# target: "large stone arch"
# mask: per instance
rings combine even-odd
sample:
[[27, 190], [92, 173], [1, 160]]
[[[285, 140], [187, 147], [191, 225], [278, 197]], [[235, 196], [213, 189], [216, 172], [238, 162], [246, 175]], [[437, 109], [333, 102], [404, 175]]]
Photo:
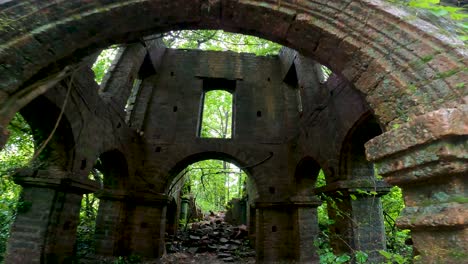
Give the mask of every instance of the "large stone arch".
[[348, 1], [340, 2], [308, 1], [297, 3], [273, 1], [197, 1], [188, 3], [184, 1], [166, 1], [132, 0], [115, 2], [81, 1], [58, 2], [37, 0], [29, 2], [9, 1], [1, 5], [6, 22], [2, 30], [2, 42], [0, 59], [3, 65], [0, 88], [3, 95], [18, 95], [31, 80], [36, 80], [53, 71], [53, 67], [70, 63], [110, 43], [133, 42], [145, 35], [180, 28], [217, 28], [260, 36], [294, 48], [316, 59], [344, 76], [366, 95], [366, 99], [382, 124], [405, 121], [410, 117], [443, 107], [448, 107], [463, 103], [467, 91], [457, 89], [456, 85], [466, 78], [466, 50], [456, 38], [439, 34], [429, 23], [416, 19], [408, 23], [403, 19], [408, 16], [406, 12], [382, 1]]

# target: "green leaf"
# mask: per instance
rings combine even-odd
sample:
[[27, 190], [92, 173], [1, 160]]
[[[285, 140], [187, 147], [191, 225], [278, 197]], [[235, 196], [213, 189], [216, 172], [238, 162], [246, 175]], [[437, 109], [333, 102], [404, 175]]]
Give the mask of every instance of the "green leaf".
[[344, 263], [350, 260], [352, 258], [348, 255], [344, 254], [345, 255], [342, 255], [338, 257], [335, 259], [335, 263]]
[[368, 254], [362, 251], [357, 251], [355, 254], [355, 258], [358, 264], [359, 263], [364, 263], [366, 262], [368, 258]]
[[379, 250], [379, 253], [383, 256], [388, 260], [391, 260], [393, 255], [393, 254], [384, 250]]

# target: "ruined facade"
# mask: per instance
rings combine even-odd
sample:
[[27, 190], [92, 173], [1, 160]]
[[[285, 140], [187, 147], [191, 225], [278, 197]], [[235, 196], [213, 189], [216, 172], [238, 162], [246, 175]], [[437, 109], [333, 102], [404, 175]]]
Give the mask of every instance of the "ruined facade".
[[[340, 198], [339, 208], [349, 213], [349, 218], [335, 218], [333, 246], [336, 252], [368, 251], [372, 260], [379, 260], [378, 250], [386, 249], [380, 199], [393, 183], [403, 188], [406, 206], [398, 225], [411, 230], [415, 247], [425, 263], [457, 263], [468, 249], [466, 192], [467, 160], [467, 50], [456, 38], [440, 34], [427, 22], [420, 20], [405, 21], [406, 12], [381, 1], [77, 1], [0, 1], [2, 18], [0, 56], [0, 146], [5, 144], [8, 134], [6, 126], [16, 112], [20, 112], [33, 128], [35, 142], [50, 142], [38, 158], [38, 166], [21, 170], [14, 180], [23, 187], [22, 200], [28, 205], [20, 210], [12, 228], [6, 256], [7, 263], [63, 263], [72, 257], [82, 193], [94, 192], [100, 199], [96, 236], [96, 253], [103, 255], [138, 255], [157, 258], [163, 253], [169, 186], [180, 171], [193, 162], [212, 158], [226, 160], [245, 168], [255, 189], [249, 202], [249, 228], [254, 238], [258, 262], [290, 261], [313, 263], [319, 261], [313, 243], [318, 233], [317, 212], [319, 192]], [[142, 37], [178, 28], [217, 28], [261, 36], [297, 50], [285, 49], [277, 56], [264, 57], [228, 52], [210, 52], [166, 49], [158, 40]], [[233, 134], [231, 139], [199, 138], [201, 97], [210, 89], [230, 90], [234, 96]], [[98, 51], [110, 43], [124, 43], [114, 64], [100, 88], [95, 82], [90, 66]], [[94, 165], [104, 174], [103, 186], [87, 178]], [[317, 62], [330, 67], [335, 73], [325, 82]], [[320, 168], [325, 172], [327, 185], [316, 189], [315, 182]], [[379, 181], [374, 175], [374, 162], [384, 179]], [[375, 192], [373, 196], [361, 195], [362, 190]]]

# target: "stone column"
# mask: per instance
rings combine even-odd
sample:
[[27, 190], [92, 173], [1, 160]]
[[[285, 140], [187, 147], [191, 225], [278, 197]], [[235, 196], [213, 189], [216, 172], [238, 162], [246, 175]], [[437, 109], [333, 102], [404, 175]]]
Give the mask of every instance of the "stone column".
[[319, 227], [318, 229], [317, 208], [321, 203], [316, 197], [297, 197], [292, 197], [290, 201], [278, 202], [255, 202], [257, 220], [256, 227], [256, 242], [257, 262], [260, 263], [284, 262], [307, 263], [319, 262], [318, 256], [314, 247], [314, 240], [318, 237]]
[[164, 243], [166, 207], [169, 200], [168, 195], [148, 193], [135, 193], [127, 195], [127, 214], [129, 218], [127, 221], [127, 227], [131, 233], [130, 244], [131, 253], [145, 257], [154, 258], [161, 257], [164, 252], [165, 242]]
[[74, 248], [76, 236], [76, 229], [79, 219], [79, 212], [81, 204], [82, 194], [95, 191], [99, 186], [93, 181], [84, 179], [76, 179], [66, 172], [48, 171], [36, 171], [33, 177], [24, 175], [15, 177], [14, 181], [23, 187], [16, 218], [11, 228], [11, 232], [8, 241], [5, 263], [63, 263], [71, 260], [74, 254]]
[[319, 263], [319, 258], [314, 243], [319, 236], [319, 232], [317, 207], [321, 205], [320, 199], [315, 196], [298, 196], [290, 198], [295, 212], [293, 216], [294, 224], [293, 223], [294, 233], [294, 239], [296, 246], [295, 259], [297, 263]]
[[416, 255], [420, 254], [420, 263], [461, 263], [467, 260], [468, 244], [468, 202], [467, 198], [468, 170], [468, 105], [462, 105], [458, 108], [450, 109], [441, 109], [415, 118], [410, 122], [373, 139], [366, 144], [367, 157], [377, 164], [380, 175], [384, 176], [386, 181], [402, 188], [406, 206], [397, 223], [400, 228], [410, 229]]
[[382, 181], [365, 179], [334, 182], [316, 190], [316, 193], [324, 193], [330, 197], [335, 203], [336, 208], [328, 206], [329, 217], [336, 222], [330, 227], [331, 236], [330, 241], [335, 253], [347, 253], [351, 255], [358, 250], [366, 252], [369, 256], [368, 260], [371, 262], [379, 262], [385, 259], [377, 251], [386, 249], [386, 243], [382, 205], [380, 199], [381, 195], [388, 193], [390, 186]]
[[125, 204], [126, 196], [126, 192], [119, 190], [102, 190], [96, 193], [96, 195], [99, 199], [99, 208], [96, 223], [95, 239], [96, 245], [96, 255], [111, 256], [124, 256], [129, 255], [129, 248], [128, 233], [125, 232], [126, 208]]

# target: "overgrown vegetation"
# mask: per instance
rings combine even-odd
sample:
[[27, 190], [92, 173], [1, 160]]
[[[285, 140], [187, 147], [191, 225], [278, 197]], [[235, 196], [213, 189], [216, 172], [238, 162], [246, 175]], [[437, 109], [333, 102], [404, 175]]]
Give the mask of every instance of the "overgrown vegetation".
[[6, 242], [9, 236], [9, 230], [16, 214], [16, 209], [18, 206], [18, 200], [21, 189], [21, 187], [15, 184], [11, 177], [16, 171], [19, 168], [27, 166], [34, 154], [34, 145], [31, 128], [29, 126], [20, 114], [16, 114], [8, 127], [11, 134], [9, 140], [4, 148], [0, 153], [0, 188], [1, 192], [0, 199], [0, 263], [3, 263], [3, 258], [6, 248]]
[[225, 210], [228, 202], [234, 198], [240, 198], [244, 196], [245, 192], [244, 188], [247, 175], [239, 168], [233, 164], [220, 160], [205, 160], [190, 165], [177, 177], [184, 177], [183, 192], [185, 196], [193, 196], [197, 204], [202, 210], [203, 212], [216, 211], [221, 211]]

